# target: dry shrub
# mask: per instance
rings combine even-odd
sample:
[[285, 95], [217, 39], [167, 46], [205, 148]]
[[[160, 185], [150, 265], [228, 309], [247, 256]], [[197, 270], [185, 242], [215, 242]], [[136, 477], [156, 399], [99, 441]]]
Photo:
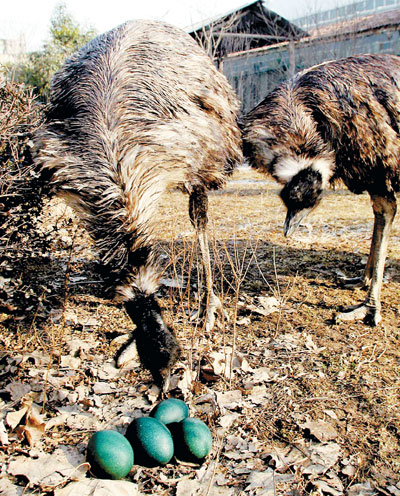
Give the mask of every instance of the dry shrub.
[[36, 101], [31, 89], [27, 89], [24, 85], [5, 80], [0, 74], [0, 240], [0, 311], [8, 313], [26, 309], [32, 302], [30, 297], [23, 288], [24, 284], [23, 277], [25, 262], [35, 253], [42, 252], [45, 248], [45, 239], [37, 234], [37, 223], [42, 204], [42, 187], [38, 171], [34, 167], [32, 157], [32, 134], [40, 126], [42, 117], [41, 107]]

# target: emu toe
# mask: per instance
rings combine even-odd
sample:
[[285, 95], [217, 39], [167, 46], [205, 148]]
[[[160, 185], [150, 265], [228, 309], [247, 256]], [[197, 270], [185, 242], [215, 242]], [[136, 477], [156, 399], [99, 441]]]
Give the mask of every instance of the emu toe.
[[362, 288], [360, 289], [367, 287], [367, 282], [366, 282], [364, 277], [356, 277], [338, 276], [338, 281], [341, 287], [345, 289], [351, 289]]
[[381, 314], [379, 309], [374, 306], [369, 305], [365, 303], [361, 303], [363, 304], [348, 307], [342, 312], [335, 317], [335, 323], [338, 323], [342, 321], [363, 320], [367, 325], [375, 326], [379, 324], [382, 319]]
[[202, 318], [205, 318], [205, 327], [206, 333], [210, 331], [214, 328], [216, 315], [219, 312], [224, 315], [225, 320], [229, 321], [229, 316], [223, 308], [222, 304], [219, 298], [212, 292], [208, 298], [206, 293], [200, 303], [199, 309], [193, 312], [190, 317], [191, 321]]

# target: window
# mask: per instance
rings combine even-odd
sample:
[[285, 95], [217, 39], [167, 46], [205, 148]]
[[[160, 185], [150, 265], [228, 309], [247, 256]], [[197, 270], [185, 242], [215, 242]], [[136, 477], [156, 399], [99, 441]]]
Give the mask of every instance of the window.
[[373, 10], [374, 8], [374, 0], [366, 0], [366, 10]]

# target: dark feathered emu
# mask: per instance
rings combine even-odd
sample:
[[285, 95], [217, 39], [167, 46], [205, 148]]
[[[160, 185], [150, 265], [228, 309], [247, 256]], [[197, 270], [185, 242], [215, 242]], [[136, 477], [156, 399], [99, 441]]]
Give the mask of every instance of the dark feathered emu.
[[269, 173], [284, 186], [280, 195], [288, 210], [284, 228], [286, 236], [293, 232], [307, 213], [318, 205], [324, 188], [341, 179], [349, 190], [357, 194], [367, 191], [370, 195], [375, 219], [371, 248], [364, 277], [362, 281], [369, 289], [365, 302], [347, 309], [337, 316], [337, 320], [363, 319], [375, 326], [381, 319], [380, 295], [389, 236], [396, 209], [395, 193], [399, 191], [400, 181], [400, 57], [387, 55], [363, 55], [324, 63], [304, 71], [277, 87], [254, 109], [244, 119], [244, 153], [255, 168]]
[[[182, 185], [188, 193], [190, 219], [197, 230], [204, 263], [207, 291], [205, 296], [207, 329], [213, 328], [215, 310], [221, 305], [213, 290], [206, 231], [207, 219], [207, 190], [221, 187], [227, 175], [242, 159], [240, 130], [237, 126], [238, 103], [230, 86], [203, 51], [188, 34], [170, 25], [148, 21], [130, 21], [96, 38], [68, 60], [52, 81], [49, 107], [44, 125], [36, 135], [37, 161], [47, 175], [54, 191], [65, 198], [79, 213], [94, 240], [116, 294], [137, 327], [134, 334], [139, 355], [143, 366], [150, 370], [156, 382], [162, 384], [178, 355], [179, 347], [173, 332], [165, 324], [155, 295], [159, 286], [159, 260], [153, 248], [154, 228], [157, 223], [157, 200], [169, 186]], [[119, 367], [130, 358], [133, 346], [131, 341], [119, 354], [117, 362]]]

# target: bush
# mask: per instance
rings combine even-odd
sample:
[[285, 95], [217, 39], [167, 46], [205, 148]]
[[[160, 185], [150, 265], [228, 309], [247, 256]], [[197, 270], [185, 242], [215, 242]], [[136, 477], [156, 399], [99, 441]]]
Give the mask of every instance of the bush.
[[79, 26], [68, 13], [65, 6], [62, 4], [56, 7], [55, 13], [51, 20], [50, 35], [50, 40], [41, 51], [34, 52], [28, 55], [28, 60], [19, 66], [13, 68], [14, 76], [17, 80], [35, 88], [35, 93], [39, 96], [42, 101], [47, 101], [49, 94], [51, 77], [63, 64], [66, 59], [78, 50], [95, 36], [96, 32], [92, 29], [86, 30]]
[[[18, 307], [19, 289], [21, 282], [16, 276], [15, 264], [17, 260], [30, 256], [33, 250], [40, 244], [42, 250], [44, 241], [37, 233], [37, 223], [43, 200], [42, 188], [40, 176], [34, 166], [31, 153], [33, 132], [40, 126], [42, 119], [41, 107], [34, 96], [32, 89], [26, 89], [24, 85], [8, 81], [3, 77], [0, 81], [0, 240], [0, 310], [5, 311], [13, 311]], [[25, 304], [27, 298], [23, 297]]]

